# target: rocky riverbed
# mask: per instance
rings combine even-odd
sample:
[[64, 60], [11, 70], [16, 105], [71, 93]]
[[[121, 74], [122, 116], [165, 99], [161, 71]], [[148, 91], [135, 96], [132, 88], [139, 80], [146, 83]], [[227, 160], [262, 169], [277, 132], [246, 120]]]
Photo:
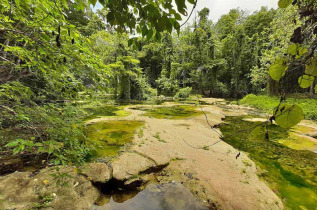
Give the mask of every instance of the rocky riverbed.
[[[132, 114], [121, 118], [98, 118], [90, 120], [87, 124], [102, 123], [108, 123], [122, 121], [133, 121], [142, 122], [141, 126], [134, 135], [129, 145], [124, 147], [114, 158], [98, 158], [94, 163], [90, 163], [83, 166], [70, 166], [52, 167], [40, 170], [35, 173], [29, 172], [17, 172], [0, 177], [0, 206], [4, 209], [20, 209], [44, 207], [50, 209], [89, 209], [107, 205], [107, 202], [114, 202], [110, 199], [106, 202], [101, 202], [102, 198], [106, 192], [117, 190], [145, 189], [151, 183], [158, 185], [173, 183], [180, 184], [191, 192], [202, 206], [211, 209], [283, 209], [283, 201], [257, 176], [258, 170], [255, 164], [247, 155], [221, 140], [221, 130], [215, 127], [221, 124], [226, 116], [235, 116], [244, 115], [253, 110], [249, 108], [225, 106], [225, 103], [217, 99], [207, 99], [204, 103], [216, 105], [206, 105], [202, 107], [208, 119], [208, 125], [204, 114], [195, 112], [202, 112], [197, 105], [194, 114], [182, 117], [158, 117], [147, 113], [147, 109], [164, 108], [171, 108], [178, 104], [170, 103], [158, 106], [140, 105], [126, 106], [125, 111]], [[221, 107], [215, 104], [221, 102]]]

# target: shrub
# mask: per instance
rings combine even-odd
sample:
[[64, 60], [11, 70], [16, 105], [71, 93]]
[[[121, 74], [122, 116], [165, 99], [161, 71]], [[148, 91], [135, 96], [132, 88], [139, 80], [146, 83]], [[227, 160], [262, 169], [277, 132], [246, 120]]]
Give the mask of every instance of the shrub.
[[179, 90], [178, 91], [175, 95], [174, 97], [177, 98], [188, 98], [192, 90], [192, 88], [190, 87], [185, 87], [187, 88], [183, 88]]
[[84, 136], [81, 124], [81, 119], [85, 116], [83, 111], [78, 107], [66, 104], [66, 105], [47, 104], [43, 106], [22, 106], [15, 108], [15, 114], [11, 114], [4, 110], [0, 110], [2, 117], [2, 121], [0, 127], [0, 136], [4, 137], [0, 139], [0, 146], [4, 147], [6, 145], [7, 150], [13, 150], [14, 155], [26, 154], [31, 155], [47, 155], [52, 163], [56, 164], [72, 162], [73, 163], [82, 163], [89, 154], [89, 150], [84, 143]]
[[131, 82], [130, 96], [132, 100], [149, 100], [153, 97], [156, 96], [156, 90], [150, 87], [150, 86], [144, 77], [138, 77], [140, 78], [136, 78], [133, 80]]
[[[266, 112], [270, 112], [279, 104], [280, 98], [278, 97], [271, 96], [265, 95], [261, 95], [257, 96], [253, 94], [249, 94], [239, 101], [240, 104], [249, 106], [266, 111]], [[302, 109], [304, 113], [305, 117], [305, 119], [317, 120], [317, 101], [316, 99], [312, 99], [306, 98], [305, 99], [301, 98], [297, 99], [293, 98], [287, 98], [285, 103], [294, 103], [300, 106]]]
[[5, 104], [7, 105], [15, 103], [19, 104], [23, 103], [30, 102], [31, 98], [33, 95], [33, 93], [30, 88], [25, 86], [19, 82], [7, 82], [7, 83], [0, 85], [0, 100], [1, 104]]

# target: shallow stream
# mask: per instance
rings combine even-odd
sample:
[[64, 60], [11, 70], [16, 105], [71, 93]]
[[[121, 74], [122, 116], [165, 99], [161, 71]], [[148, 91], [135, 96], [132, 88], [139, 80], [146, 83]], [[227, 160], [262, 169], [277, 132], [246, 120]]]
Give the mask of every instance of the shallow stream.
[[126, 191], [118, 192], [115, 194], [106, 196], [100, 200], [99, 206], [96, 205], [91, 209], [96, 210], [207, 210], [208, 208], [202, 205], [201, 202], [194, 197], [189, 190], [179, 183], [155, 184], [151, 183], [142, 191]]

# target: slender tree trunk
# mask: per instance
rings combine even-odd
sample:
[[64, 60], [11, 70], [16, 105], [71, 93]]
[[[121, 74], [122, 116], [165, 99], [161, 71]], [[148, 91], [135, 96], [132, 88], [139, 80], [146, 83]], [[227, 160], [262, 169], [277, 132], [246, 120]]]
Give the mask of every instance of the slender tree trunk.
[[278, 95], [279, 89], [279, 83], [271, 78], [270, 76], [268, 79], [267, 88], [269, 96], [270, 95]]
[[[5, 40], [4, 44], [5, 46], [9, 46], [9, 38]], [[7, 53], [8, 52], [4, 50], [3, 53], [3, 58], [6, 59]]]
[[310, 94], [309, 94], [312, 99], [314, 92], [314, 82], [310, 87]]
[[119, 76], [117, 73], [115, 76], [115, 90], [114, 92], [115, 100], [119, 99], [118, 98], [118, 88], [119, 80]]
[[130, 76], [128, 75], [123, 75], [121, 76], [120, 91], [120, 96], [119, 96], [121, 100], [127, 101], [131, 99], [130, 94]]

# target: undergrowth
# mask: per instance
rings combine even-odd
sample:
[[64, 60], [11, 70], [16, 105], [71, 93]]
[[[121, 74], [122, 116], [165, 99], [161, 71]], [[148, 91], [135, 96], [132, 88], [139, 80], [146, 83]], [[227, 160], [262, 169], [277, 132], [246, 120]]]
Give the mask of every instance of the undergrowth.
[[[261, 95], [257, 96], [253, 94], [249, 94], [239, 101], [239, 104], [244, 105], [250, 106], [255, 108], [260, 109], [266, 112], [270, 112], [271, 111], [279, 104], [280, 98], [278, 97], [271, 96], [265, 95]], [[298, 99], [292, 98], [287, 98], [285, 103], [295, 103], [301, 107], [304, 113], [305, 117], [305, 119], [316, 120], [317, 120], [317, 101], [316, 99], [304, 98], [296, 98]]]
[[28, 159], [33, 159], [36, 157], [40, 157], [45, 160], [47, 164], [53, 165], [66, 164], [80, 164], [89, 160], [92, 156], [90, 150], [86, 145], [86, 137], [84, 132], [85, 126], [85, 120], [99, 116], [112, 116], [125, 115], [128, 113], [123, 113], [122, 107], [118, 107], [106, 100], [102, 99], [98, 99], [73, 102], [53, 103], [44, 103], [39, 105], [28, 99], [22, 101], [10, 100], [0, 100], [0, 150], [1, 156], [14, 157], [28, 157]]

